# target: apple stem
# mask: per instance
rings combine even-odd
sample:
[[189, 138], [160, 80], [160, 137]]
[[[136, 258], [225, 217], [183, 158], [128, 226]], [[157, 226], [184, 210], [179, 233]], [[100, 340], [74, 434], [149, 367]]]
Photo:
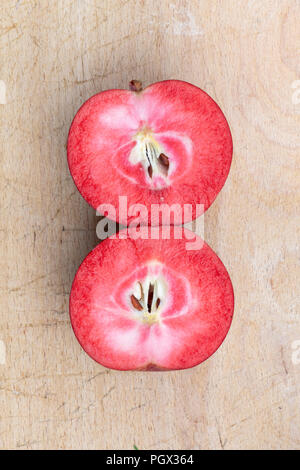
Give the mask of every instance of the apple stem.
[[141, 92], [143, 88], [142, 87], [142, 82], [138, 80], [131, 80], [129, 83], [129, 89], [134, 92]]

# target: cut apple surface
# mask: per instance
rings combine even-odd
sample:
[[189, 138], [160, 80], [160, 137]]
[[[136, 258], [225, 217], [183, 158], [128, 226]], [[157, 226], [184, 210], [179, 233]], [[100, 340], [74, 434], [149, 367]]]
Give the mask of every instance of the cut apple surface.
[[204, 241], [199, 251], [186, 250], [186, 239], [157, 240], [145, 239], [147, 227], [140, 228], [141, 239], [134, 239], [133, 233], [128, 229], [128, 239], [123, 239], [125, 231], [121, 231], [115, 238], [108, 238], [96, 247], [85, 259], [78, 270], [73, 283], [70, 298], [70, 316], [75, 335], [86, 352], [96, 361], [106, 367], [121, 370], [168, 370], [189, 368], [201, 363], [214, 353], [223, 341], [229, 329], [232, 320], [234, 301], [232, 285], [228, 273], [220, 260]]
[[[228, 124], [218, 105], [203, 91], [197, 87], [186, 82], [175, 80], [169, 80], [152, 84], [143, 90], [136, 86], [131, 88], [137, 91], [117, 90], [104, 91], [90, 98], [78, 111], [71, 126], [68, 139], [68, 160], [70, 170], [76, 185], [84, 198], [96, 209], [103, 204], [109, 204], [118, 209], [120, 195], [127, 197], [128, 207], [137, 204], [142, 204], [146, 206], [150, 215], [151, 204], [180, 204], [192, 204], [193, 210], [186, 222], [196, 217], [196, 204], [204, 205], [202, 211], [206, 210], [214, 200], [225, 182], [230, 167], [232, 155], [232, 140]], [[115, 217], [117, 221], [126, 225], [136, 217], [130, 214], [126, 219], [117, 211]], [[151, 220], [149, 215], [140, 221], [145, 224], [159, 224], [159, 220]]]

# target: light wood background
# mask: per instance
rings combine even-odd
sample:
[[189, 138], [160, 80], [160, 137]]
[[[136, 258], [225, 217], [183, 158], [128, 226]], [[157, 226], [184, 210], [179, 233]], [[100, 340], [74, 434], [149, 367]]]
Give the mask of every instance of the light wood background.
[[[300, 1], [293, 0], [154, 0], [2, 0], [1, 4], [0, 109], [1, 116], [0, 319], [0, 448], [5, 449], [133, 449], [134, 444], [140, 449], [300, 449], [300, 367], [296, 341], [300, 340], [299, 309], [300, 248], [299, 244], [300, 166], [300, 82], [299, 37]], [[145, 85], [162, 79], [175, 78], [189, 81], [205, 89], [220, 105], [229, 120], [234, 140], [234, 159], [227, 183], [205, 217], [205, 238], [227, 266], [235, 288], [236, 304], [233, 324], [226, 341], [216, 354], [203, 365], [184, 372], [158, 373], [122, 373], [106, 370], [92, 361], [81, 349], [72, 332], [68, 315], [68, 300], [72, 279], [81, 261], [97, 243], [95, 213], [79, 195], [68, 171], [65, 147], [69, 125], [78, 107], [91, 95], [108, 88], [125, 88], [131, 78], [141, 79]]]

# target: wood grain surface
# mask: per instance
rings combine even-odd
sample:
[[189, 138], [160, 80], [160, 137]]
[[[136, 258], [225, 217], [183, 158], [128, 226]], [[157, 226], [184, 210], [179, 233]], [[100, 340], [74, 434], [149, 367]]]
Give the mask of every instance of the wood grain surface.
[[[300, 1], [293, 0], [160, 0], [1, 0], [0, 111], [1, 118], [0, 321], [0, 448], [8, 449], [133, 449], [134, 444], [141, 449], [300, 449], [300, 342], [299, 309], [300, 247], [299, 243], [300, 169], [300, 78], [299, 41]], [[191, 370], [166, 373], [123, 373], [106, 370], [92, 361], [82, 350], [73, 335], [68, 316], [68, 298], [73, 277], [81, 261], [98, 242], [95, 231], [97, 216], [76, 190], [68, 170], [65, 147], [69, 126], [78, 107], [93, 94], [108, 88], [125, 88], [131, 78], [141, 79], [145, 85], [164, 79], [175, 78], [189, 81], [206, 90], [219, 104], [229, 120], [234, 140], [234, 159], [226, 185], [205, 216], [205, 238], [227, 266], [234, 285], [236, 302], [233, 325], [225, 342], [215, 355], [202, 365]]]

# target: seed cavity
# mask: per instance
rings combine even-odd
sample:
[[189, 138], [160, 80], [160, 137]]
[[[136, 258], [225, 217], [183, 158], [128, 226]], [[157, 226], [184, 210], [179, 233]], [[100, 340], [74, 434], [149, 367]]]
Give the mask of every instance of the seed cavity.
[[145, 143], [145, 150], [148, 167], [148, 175], [152, 180], [153, 175], [162, 175], [166, 177], [168, 175], [169, 165], [169, 158], [163, 153], [158, 153], [158, 149], [151, 143]]
[[142, 322], [150, 325], [159, 321], [159, 308], [161, 305], [161, 299], [158, 292], [163, 292], [159, 288], [160, 279], [156, 279], [151, 281], [145, 280], [143, 283], [139, 282], [135, 285], [134, 292], [130, 296], [130, 301], [133, 308], [136, 312], [139, 318]]
[[[134, 137], [136, 144], [131, 151], [129, 159], [132, 164], [141, 164], [147, 175], [150, 181], [154, 181], [154, 187], [163, 187], [169, 184], [169, 179], [168, 181], [170, 166], [170, 158], [164, 153], [163, 148], [152, 133], [148, 128], [142, 128]], [[155, 181], [158, 176], [159, 178], [159, 182]]]

